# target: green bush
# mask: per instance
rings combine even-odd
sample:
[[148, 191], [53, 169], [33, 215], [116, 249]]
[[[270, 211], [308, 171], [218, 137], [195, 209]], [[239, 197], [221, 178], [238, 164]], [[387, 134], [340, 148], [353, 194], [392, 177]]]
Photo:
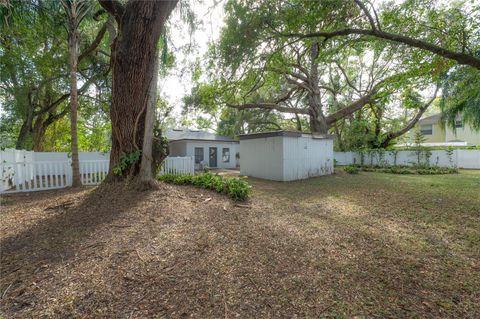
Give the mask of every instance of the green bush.
[[407, 166], [403, 165], [393, 166], [380, 166], [376, 165], [372, 166], [365, 166], [351, 165], [344, 168], [345, 171], [351, 174], [356, 174], [360, 171], [369, 172], [375, 172], [397, 174], [414, 174], [425, 175], [446, 174], [450, 174], [459, 173], [457, 168], [444, 167], [432, 166], [421, 164], [422, 165]]
[[424, 175], [443, 174], [451, 174], [458, 173], [458, 169], [457, 168], [441, 167], [430, 167], [428, 168], [420, 168], [416, 170], [417, 174]]
[[360, 170], [357, 166], [351, 165], [344, 167], [344, 171], [350, 174], [358, 174]]
[[251, 187], [245, 179], [246, 178], [224, 177], [207, 172], [202, 174], [191, 176], [193, 175], [183, 175], [165, 174], [158, 177], [158, 180], [179, 185], [183, 185], [190, 184], [194, 186], [212, 190], [217, 192], [226, 194], [233, 199], [237, 201], [243, 201], [247, 199], [251, 191]]

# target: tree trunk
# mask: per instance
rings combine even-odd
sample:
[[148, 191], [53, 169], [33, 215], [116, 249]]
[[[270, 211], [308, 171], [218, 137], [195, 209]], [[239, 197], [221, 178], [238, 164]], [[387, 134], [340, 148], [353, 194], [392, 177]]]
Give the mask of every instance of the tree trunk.
[[43, 122], [41, 116], [37, 116], [37, 118], [33, 127], [32, 137], [33, 141], [33, 151], [38, 152], [44, 151], [43, 150], [43, 144], [45, 133], [46, 128], [43, 124]]
[[319, 45], [317, 41], [314, 41], [310, 48], [310, 75], [309, 80], [312, 91], [308, 95], [308, 101], [310, 121], [310, 128], [312, 133], [328, 134], [328, 127], [326, 119], [323, 113], [321, 100], [320, 93], [318, 87], [319, 84], [318, 67]]
[[149, 89], [154, 69], [156, 48], [161, 33], [167, 20], [177, 1], [130, 1], [124, 6], [118, 1], [100, 0], [100, 4], [115, 17], [119, 25], [119, 31], [116, 39], [112, 47], [113, 70], [112, 101], [110, 113], [112, 129], [112, 148], [110, 156], [110, 169], [108, 181], [120, 180], [138, 175], [140, 171], [140, 162], [128, 163], [130, 167], [124, 171], [114, 173], [113, 169], [119, 165], [121, 155], [141, 151], [145, 130], [145, 109], [149, 96]]
[[296, 114], [295, 112], [296, 122], [296, 129], [301, 132], [302, 130], [302, 125], [300, 117], [297, 112]]
[[26, 149], [27, 147], [27, 139], [32, 129], [33, 115], [30, 108], [29, 107], [28, 113], [26, 118], [22, 124], [17, 140], [16, 145], [16, 149]]
[[72, 173], [72, 187], [77, 187], [81, 186], [80, 171], [79, 165], [78, 142], [77, 117], [78, 102], [77, 85], [77, 67], [78, 59], [79, 37], [78, 29], [70, 30], [69, 35], [70, 72], [70, 111], [71, 133]]
[[139, 176], [138, 177], [141, 184], [148, 185], [153, 181], [153, 161], [154, 163], [153, 154], [153, 143], [155, 119], [155, 112], [157, 96], [158, 70], [158, 52], [157, 52], [151, 80], [145, 114], [146, 118], [145, 123], [144, 136], [142, 148], [142, 153]]
[[34, 107], [32, 104], [32, 91], [30, 88], [27, 95], [28, 100], [25, 106], [26, 106], [26, 115], [21, 127], [20, 130], [17, 140], [16, 145], [16, 149], [27, 149], [27, 140], [29, 135], [32, 131], [32, 127], [34, 118]]
[[328, 134], [328, 126], [326, 118], [323, 113], [320, 98], [320, 96], [315, 94], [309, 94], [308, 98], [310, 117], [310, 128], [312, 133]]

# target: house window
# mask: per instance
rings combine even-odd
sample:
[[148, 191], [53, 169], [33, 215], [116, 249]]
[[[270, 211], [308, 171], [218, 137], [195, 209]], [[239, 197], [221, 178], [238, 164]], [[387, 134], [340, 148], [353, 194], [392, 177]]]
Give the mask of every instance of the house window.
[[428, 124], [424, 125], [420, 125], [420, 131], [422, 135], [432, 135], [433, 133], [433, 128], [432, 124]]
[[204, 149], [201, 147], [195, 147], [195, 151], [194, 149], [195, 155], [195, 162], [196, 164], [200, 164], [204, 159]]
[[228, 148], [223, 148], [222, 153], [223, 162], [226, 163], [230, 162], [230, 149]]
[[463, 128], [463, 121], [461, 120], [456, 120], [455, 123], [455, 128]]

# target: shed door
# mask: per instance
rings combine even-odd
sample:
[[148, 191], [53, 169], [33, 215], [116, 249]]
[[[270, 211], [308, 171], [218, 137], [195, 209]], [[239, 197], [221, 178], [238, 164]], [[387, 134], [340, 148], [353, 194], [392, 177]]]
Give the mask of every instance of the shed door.
[[210, 147], [209, 150], [209, 167], [217, 167], [217, 148], [215, 147]]

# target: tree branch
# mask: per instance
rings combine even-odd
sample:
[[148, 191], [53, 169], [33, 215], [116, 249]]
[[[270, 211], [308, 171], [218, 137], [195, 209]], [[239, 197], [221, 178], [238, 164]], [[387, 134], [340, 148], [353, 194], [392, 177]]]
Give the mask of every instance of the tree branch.
[[285, 37], [308, 38], [313, 38], [320, 37], [326, 40], [336, 37], [354, 35], [364, 35], [384, 39], [393, 42], [405, 44], [409, 46], [428, 51], [448, 59], [453, 60], [462, 65], [468, 65], [480, 70], [480, 59], [467, 54], [457, 52], [449, 50], [428, 42], [401, 35], [382, 31], [377, 29], [375, 30], [370, 30], [350, 28], [346, 28], [330, 32], [322, 32], [322, 31], [304, 34], [294, 33], [280, 34], [280, 36]]
[[98, 0], [100, 5], [108, 12], [114, 16], [118, 24], [120, 24], [125, 8], [124, 7], [118, 0]]
[[79, 62], [84, 58], [90, 54], [92, 52], [98, 47], [106, 32], [107, 28], [107, 22], [105, 22], [102, 26], [97, 34], [96, 38], [94, 40], [86, 50], [80, 54], [78, 58], [78, 62]]
[[245, 104], [238, 105], [232, 104], [227, 104], [228, 108], [229, 107], [235, 108], [239, 110], [252, 109], [257, 109], [276, 110], [280, 112], [287, 113], [308, 114], [309, 114], [308, 110], [282, 106], [278, 104], [274, 103], [247, 103]]
[[371, 91], [370, 93], [362, 97], [349, 105], [334, 113], [329, 115], [326, 117], [326, 121], [329, 126], [339, 120], [359, 110], [372, 101], [372, 98], [376, 91]]
[[394, 132], [390, 132], [386, 135], [381, 144], [381, 147], [384, 148], [388, 146], [392, 140], [403, 135], [404, 134], [414, 127], [424, 113], [433, 102], [436, 98], [439, 90], [439, 86], [437, 85], [435, 92], [432, 98], [427, 101], [423, 106], [419, 108], [418, 112], [416, 114], [409, 122], [405, 127]]
[[377, 25], [376, 27], [375, 21], [370, 13], [364, 4], [359, 0], [354, 0], [355, 3], [359, 6], [366, 16], [369, 21], [370, 24], [372, 28], [372, 30], [377, 30]]

